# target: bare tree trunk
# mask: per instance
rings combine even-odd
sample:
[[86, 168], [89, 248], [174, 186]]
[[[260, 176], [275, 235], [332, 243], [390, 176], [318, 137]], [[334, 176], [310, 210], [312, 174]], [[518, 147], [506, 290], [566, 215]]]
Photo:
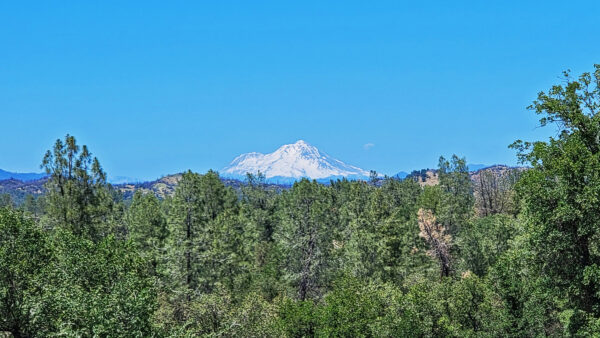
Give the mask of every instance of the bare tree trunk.
[[418, 220], [420, 231], [419, 236], [425, 239], [430, 244], [430, 249], [427, 254], [438, 261], [440, 265], [440, 273], [441, 277], [446, 277], [450, 275], [451, 269], [451, 259], [449, 251], [451, 240], [451, 235], [446, 234], [447, 230], [443, 225], [436, 222], [436, 218], [430, 210], [426, 210], [420, 209], [418, 212]]

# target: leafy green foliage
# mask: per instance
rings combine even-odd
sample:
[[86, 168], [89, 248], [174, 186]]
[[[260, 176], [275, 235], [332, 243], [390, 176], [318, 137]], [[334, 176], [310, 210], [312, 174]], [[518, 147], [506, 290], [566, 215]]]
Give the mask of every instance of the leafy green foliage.
[[530, 108], [542, 116], [540, 121], [542, 125], [553, 123], [559, 128], [560, 135], [545, 142], [525, 143], [518, 141], [512, 146], [519, 150], [521, 160], [529, 163], [534, 168], [525, 173], [517, 186], [517, 193], [523, 207], [522, 215], [530, 236], [529, 247], [532, 253], [532, 268], [538, 275], [540, 285], [552, 294], [556, 311], [561, 311], [561, 321], [569, 334], [575, 334], [586, 325], [590, 316], [596, 318], [600, 317], [600, 281], [597, 277], [600, 260], [600, 226], [598, 222], [600, 211], [598, 200], [600, 193], [600, 116], [597, 111], [600, 106], [600, 65], [596, 65], [594, 74], [585, 73], [575, 80], [565, 73], [565, 84], [552, 87], [548, 93], [542, 92]]
[[[82, 336], [148, 336], [152, 330], [151, 316], [155, 308], [155, 298], [154, 283], [145, 262], [136, 251], [132, 243], [122, 241], [110, 236], [96, 243], [86, 239], [82, 239], [67, 232], [59, 232], [54, 239], [57, 256], [56, 264], [49, 267], [48, 278], [51, 283], [48, 287], [51, 299], [55, 305], [54, 311], [61, 313], [57, 325], [63, 334]], [[64, 322], [62, 318], [70, 318]]]
[[29, 219], [25, 218], [20, 212], [0, 207], [0, 331], [7, 331], [16, 336], [28, 336], [53, 330], [52, 324], [44, 321], [49, 305], [43, 299], [45, 292], [43, 288], [44, 267], [54, 259], [54, 252], [46, 234]]
[[153, 282], [144, 263], [131, 244], [109, 237], [96, 242], [76, 236], [66, 231], [58, 231], [50, 237], [19, 212], [0, 209], [0, 315], [0, 329], [10, 332], [16, 336], [46, 336], [52, 333], [73, 336], [147, 336], [152, 330], [151, 316], [155, 308]]
[[519, 230], [517, 220], [510, 215], [502, 214], [495, 215], [476, 219], [468, 223], [462, 228], [457, 245], [459, 248], [461, 255], [462, 270], [470, 271], [479, 276], [485, 276], [489, 268], [495, 265], [496, 261], [510, 248], [510, 242], [517, 234]]

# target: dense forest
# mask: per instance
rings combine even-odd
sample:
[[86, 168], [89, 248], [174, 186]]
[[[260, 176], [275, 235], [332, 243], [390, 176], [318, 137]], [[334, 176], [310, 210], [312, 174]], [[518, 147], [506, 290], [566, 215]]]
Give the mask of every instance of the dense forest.
[[540, 124], [556, 126], [558, 133], [548, 140], [533, 142], [516, 141], [512, 146], [527, 170], [483, 171], [474, 180], [470, 177], [464, 157], [439, 158], [437, 185], [422, 185], [413, 175], [403, 180], [373, 176], [370, 182], [339, 180], [326, 185], [303, 179], [288, 189], [269, 189], [263, 175], [249, 175], [239, 190], [224, 185], [217, 172], [184, 173], [172, 196], [161, 197], [137, 191], [129, 201], [106, 181], [106, 173], [87, 147], [78, 145], [73, 135], [58, 140], [42, 159], [42, 166], [49, 176], [43, 197], [27, 196], [17, 207], [5, 195], [0, 202], [0, 333], [16, 337], [43, 336], [226, 336], [271, 337], [354, 336], [390, 337], [417, 336], [600, 336], [600, 64], [593, 71], [574, 78], [567, 71], [562, 83], [540, 93], [529, 109], [541, 117]]

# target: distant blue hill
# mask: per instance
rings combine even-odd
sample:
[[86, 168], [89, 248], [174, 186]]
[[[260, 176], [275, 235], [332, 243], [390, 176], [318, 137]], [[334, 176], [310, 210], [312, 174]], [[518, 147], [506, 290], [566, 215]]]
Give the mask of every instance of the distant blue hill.
[[23, 181], [31, 181], [43, 178], [47, 176], [45, 173], [16, 173], [7, 171], [0, 169], [0, 180], [11, 179], [15, 179]]

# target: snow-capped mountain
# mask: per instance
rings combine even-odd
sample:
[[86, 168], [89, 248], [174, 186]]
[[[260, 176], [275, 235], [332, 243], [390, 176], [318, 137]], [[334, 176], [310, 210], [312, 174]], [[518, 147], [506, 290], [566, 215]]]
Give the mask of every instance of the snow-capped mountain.
[[326, 181], [326, 180], [345, 177], [351, 179], [368, 179], [369, 172], [360, 168], [349, 165], [326, 154], [320, 151], [315, 147], [302, 140], [300, 140], [293, 144], [284, 145], [272, 153], [264, 154], [255, 152], [243, 154], [234, 159], [229, 165], [221, 170], [221, 175], [225, 177], [236, 178], [244, 178], [247, 173], [257, 174], [259, 171], [265, 175], [266, 179], [272, 182], [283, 183], [293, 182], [302, 178], [306, 178]]

